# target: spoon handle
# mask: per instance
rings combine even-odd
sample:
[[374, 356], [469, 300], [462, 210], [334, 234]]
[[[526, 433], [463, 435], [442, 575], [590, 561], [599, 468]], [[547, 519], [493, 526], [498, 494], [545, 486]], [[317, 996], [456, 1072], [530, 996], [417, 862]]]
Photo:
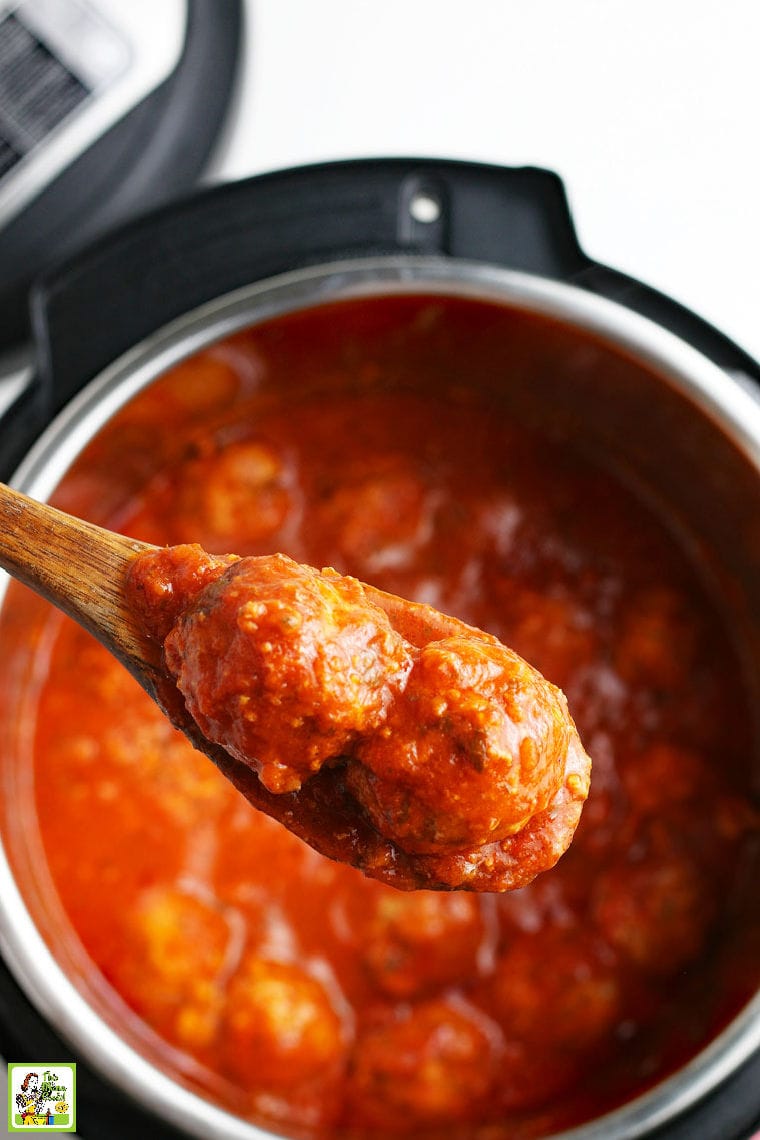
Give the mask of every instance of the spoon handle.
[[145, 638], [124, 600], [124, 578], [128, 566], [137, 553], [150, 548], [146, 544], [118, 535], [29, 498], [25, 495], [0, 483], [0, 567], [70, 616], [89, 631], [133, 671], [144, 668], [146, 656], [151, 657]]

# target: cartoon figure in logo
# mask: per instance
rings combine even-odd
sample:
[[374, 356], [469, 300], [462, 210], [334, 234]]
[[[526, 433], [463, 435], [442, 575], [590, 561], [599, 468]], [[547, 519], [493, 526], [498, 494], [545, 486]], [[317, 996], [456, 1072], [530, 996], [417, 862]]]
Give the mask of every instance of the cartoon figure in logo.
[[16, 1095], [16, 1102], [24, 1124], [32, 1126], [43, 1123], [47, 1123], [47, 1114], [44, 1107], [47, 1099], [42, 1097], [40, 1091], [40, 1081], [38, 1073], [31, 1071], [26, 1074], [21, 1086], [21, 1092]]

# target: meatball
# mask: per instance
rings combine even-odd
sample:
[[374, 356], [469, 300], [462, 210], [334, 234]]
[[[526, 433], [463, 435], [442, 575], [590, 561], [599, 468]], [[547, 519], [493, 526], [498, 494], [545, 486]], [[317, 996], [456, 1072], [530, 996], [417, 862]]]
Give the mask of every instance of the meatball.
[[592, 916], [604, 939], [644, 973], [658, 975], [673, 974], [694, 959], [702, 948], [714, 911], [714, 888], [693, 856], [689, 855], [655, 823], [651, 828], [645, 829], [627, 855], [617, 859], [603, 871], [597, 880], [592, 893]]
[[223, 550], [232, 547], [240, 552], [264, 550], [286, 521], [297, 500], [293, 474], [289, 463], [271, 444], [255, 440], [233, 442], [211, 455], [191, 460], [184, 469], [178, 491], [179, 503], [171, 518], [175, 542], [200, 542], [212, 549]]
[[133, 401], [128, 405], [127, 414], [134, 414], [133, 409], [152, 419], [166, 417], [168, 404], [174, 413], [186, 411], [205, 417], [230, 403], [243, 384], [245, 372], [251, 369], [237, 354], [230, 344], [215, 346], [173, 366], [170, 372], [164, 375], [160, 383], [147, 389], [140, 401]]
[[366, 1122], [382, 1129], [411, 1131], [411, 1126], [442, 1125], [471, 1117], [488, 1094], [493, 1084], [498, 1032], [490, 1020], [461, 1003], [437, 999], [409, 1008], [400, 1007], [389, 1021], [368, 1028], [356, 1043], [351, 1081], [357, 1115]]
[[705, 755], [686, 747], [658, 741], [632, 759], [624, 771], [623, 778], [631, 808], [630, 824], [632, 831], [647, 826], [647, 820], [668, 818], [670, 829], [678, 833], [682, 848], [690, 850], [701, 864], [709, 865], [714, 875], [731, 863], [733, 845], [757, 827], [758, 817], [748, 800], [727, 790], [725, 774], [710, 766]]
[[389, 995], [400, 998], [414, 996], [473, 978], [478, 974], [478, 954], [485, 935], [485, 926], [478, 901], [474, 896], [461, 893], [444, 894], [421, 891], [403, 894], [390, 888], [381, 888], [373, 899], [370, 912], [354, 920], [358, 926], [361, 957], [377, 987]]
[[689, 674], [696, 656], [698, 627], [692, 609], [681, 595], [673, 589], [657, 586], [641, 592], [628, 603], [623, 619], [615, 656], [618, 671], [627, 682], [643, 684], [657, 690], [669, 690], [688, 683]]
[[149, 888], [138, 900], [131, 915], [127, 936], [127, 952], [119, 959], [120, 985], [130, 1004], [157, 1030], [165, 1034], [173, 1043], [195, 1050], [211, 1045], [216, 1035], [223, 996], [222, 986], [230, 948], [234, 941], [233, 932], [226, 910], [211, 898], [202, 897], [174, 886], [165, 885]]
[[544, 594], [508, 579], [500, 585], [504, 595], [503, 609], [500, 615], [508, 631], [508, 643], [555, 684], [565, 689], [577, 675], [580, 668], [589, 664], [598, 652], [598, 634], [595, 630], [591, 614], [569, 597]]
[[359, 763], [350, 766], [345, 779], [379, 831], [410, 852], [425, 854], [464, 850], [502, 839], [522, 829], [530, 818], [546, 809], [561, 786], [572, 729], [563, 695], [513, 652], [497, 643], [461, 636], [432, 642], [422, 649], [404, 689], [391, 707], [385, 726], [355, 748]]
[[320, 523], [333, 535], [335, 546], [357, 573], [373, 575], [381, 571], [402, 569], [412, 563], [420, 548], [431, 539], [433, 528], [433, 510], [437, 497], [429, 492], [414, 471], [392, 457], [374, 463], [372, 471], [357, 472], [354, 478], [339, 485], [317, 506]]
[[325, 763], [347, 753], [359, 735], [372, 731], [383, 719], [396, 689], [403, 682], [412, 662], [407, 644], [393, 631], [385, 614], [366, 600], [359, 584], [352, 579], [326, 575], [280, 555], [242, 560], [231, 565], [183, 614], [164, 642], [166, 663], [186, 701], [189, 711], [205, 736], [256, 769], [263, 784], [274, 793], [294, 791]]
[[574, 1052], [588, 1048], [608, 1036], [620, 1011], [621, 995], [614, 957], [598, 939], [574, 927], [568, 928], [548, 927], [534, 934], [517, 937], [499, 958], [495, 976], [489, 988], [490, 1007], [502, 1024], [507, 1037], [518, 1040], [536, 1049]]
[[223, 1025], [223, 1053], [226, 1066], [243, 1087], [286, 1094], [309, 1082], [340, 1072], [346, 1049], [346, 1032], [342, 1021], [324, 985], [299, 965], [248, 955], [228, 986]]
[[130, 605], [150, 638], [162, 643], [184, 612], [198, 597], [204, 589], [217, 581], [229, 566], [239, 561], [237, 556], [210, 556], [198, 544], [182, 544], [177, 546], [150, 550], [136, 558], [129, 571], [127, 582], [127, 589]]
[[671, 807], [710, 795], [714, 796], [716, 789], [708, 765], [700, 755], [689, 749], [658, 741], [635, 758], [627, 767], [623, 776], [624, 784], [634, 810], [643, 815], [656, 815]]

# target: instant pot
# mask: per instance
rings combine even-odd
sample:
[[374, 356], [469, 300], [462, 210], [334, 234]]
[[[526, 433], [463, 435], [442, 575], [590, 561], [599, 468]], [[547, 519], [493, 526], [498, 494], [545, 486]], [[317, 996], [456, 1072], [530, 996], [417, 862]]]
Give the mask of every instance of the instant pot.
[[0, 0], [0, 354], [27, 335], [27, 291], [36, 274], [62, 256], [68, 256], [108, 229], [193, 187], [205, 168], [225, 122], [237, 77], [242, 20], [241, 0], [163, 0], [158, 10], [147, 0]]
[[[535, 335], [520, 346], [518, 381], [527, 415], [536, 402], [551, 399], [552, 415], [570, 433], [583, 432], [587, 444], [618, 455], [682, 525], [687, 541], [698, 541], [729, 619], [739, 631], [755, 710], [760, 703], [760, 366], [715, 328], [663, 295], [587, 257], [577, 242], [561, 181], [547, 170], [499, 168], [444, 161], [393, 159], [330, 164], [279, 172], [195, 194], [111, 233], [34, 283], [29, 294], [32, 335], [30, 379], [0, 420], [0, 474], [33, 495], [46, 497], [86, 440], [128, 396], [176, 361], [229, 332], [274, 315], [348, 297], [436, 292], [479, 298], [533, 314]], [[133, 1136], [262, 1137], [266, 1134], [199, 1099], [141, 1060], [106, 1026], [54, 961], [36, 929], [7, 865], [0, 866], [0, 1052], [10, 1060], [77, 1059], [80, 1127], [83, 1138]], [[610, 1116], [564, 1134], [575, 1139], [744, 1140], [760, 1127], [760, 994], [713, 1043], [680, 1072]], [[757, 894], [749, 885], [747, 906], [757, 911]]]

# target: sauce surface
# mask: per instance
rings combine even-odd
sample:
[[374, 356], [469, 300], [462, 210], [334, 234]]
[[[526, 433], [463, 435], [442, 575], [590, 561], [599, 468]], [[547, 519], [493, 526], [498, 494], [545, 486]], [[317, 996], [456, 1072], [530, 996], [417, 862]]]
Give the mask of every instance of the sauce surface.
[[[496, 308], [440, 298], [350, 302], [319, 313], [279, 319], [234, 337], [174, 369], [125, 407], [88, 447], [58, 490], [56, 505], [158, 545], [198, 542], [214, 553], [267, 554], [277, 550], [433, 605], [501, 638], [564, 690], [594, 766], [591, 792], [573, 843], [555, 868], [511, 895], [401, 893], [323, 858], [250, 806], [170, 725], [132, 679], [79, 629], [16, 589], [3, 621], [7, 660], [33, 742], [37, 817], [49, 871], [69, 921], [97, 970], [143, 1025], [143, 1047], [177, 1077], [217, 1102], [287, 1134], [504, 1140], [544, 1135], [617, 1106], [692, 1057], [745, 1002], [758, 983], [758, 955], [732, 902], [745, 867], [743, 840], [757, 822], [749, 803], [750, 717], [737, 658], [697, 574], [663, 524], [614, 476], [544, 434], [531, 434], [478, 387], [490, 367], [487, 330], [500, 328]], [[453, 343], [466, 344], [469, 371], [448, 364]]]

